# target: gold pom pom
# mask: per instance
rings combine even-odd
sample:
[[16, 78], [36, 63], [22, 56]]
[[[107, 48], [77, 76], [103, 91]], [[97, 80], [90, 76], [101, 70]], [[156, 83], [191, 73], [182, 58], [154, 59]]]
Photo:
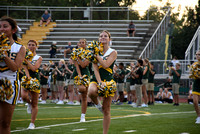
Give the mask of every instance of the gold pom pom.
[[6, 77], [5, 79], [1, 79], [0, 82], [0, 101], [3, 101], [8, 100], [12, 98], [13, 94], [12, 83], [11, 85], [10, 79], [9, 81]]
[[113, 80], [109, 81], [104, 81], [105, 85], [106, 86], [102, 86], [102, 85], [100, 82], [97, 87], [98, 88], [98, 92], [99, 96], [106, 97], [110, 96], [113, 97], [116, 91], [116, 82]]

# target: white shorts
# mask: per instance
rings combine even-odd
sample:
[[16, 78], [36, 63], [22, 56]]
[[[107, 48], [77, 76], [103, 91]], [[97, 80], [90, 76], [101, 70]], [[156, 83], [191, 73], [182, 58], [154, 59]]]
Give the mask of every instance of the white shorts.
[[135, 87], [135, 85], [130, 85], [130, 90], [133, 91], [131, 90], [136, 90]]
[[13, 105], [17, 104], [17, 101], [19, 93], [20, 88], [19, 83], [19, 81], [15, 80], [10, 80], [12, 84], [13, 94], [12, 98], [8, 100], [5, 100], [5, 102], [6, 102]]

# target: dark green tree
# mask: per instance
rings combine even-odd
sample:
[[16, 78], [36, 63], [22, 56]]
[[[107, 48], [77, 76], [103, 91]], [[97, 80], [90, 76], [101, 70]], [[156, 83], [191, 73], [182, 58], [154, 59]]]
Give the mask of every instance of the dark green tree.
[[[180, 21], [176, 21], [179, 23], [174, 22], [175, 26], [174, 33], [173, 31], [172, 48], [172, 56], [176, 56], [180, 59], [184, 59], [185, 55], [185, 52], [195, 33], [200, 23], [200, 0], [199, 0], [197, 6], [195, 6], [195, 9], [187, 8], [187, 14], [183, 15], [182, 19]], [[186, 21], [185, 19], [186, 17]]]

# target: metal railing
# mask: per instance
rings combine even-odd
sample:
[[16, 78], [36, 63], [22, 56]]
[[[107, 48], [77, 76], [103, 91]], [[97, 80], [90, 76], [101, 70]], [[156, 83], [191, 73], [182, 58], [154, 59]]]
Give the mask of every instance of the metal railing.
[[195, 54], [198, 49], [199, 51], [200, 46], [199, 48], [200, 42], [200, 25], [197, 30], [196, 31], [196, 32], [193, 37], [193, 38], [190, 43], [185, 53], [185, 60], [189, 61], [194, 60], [195, 60]]
[[[96, 12], [101, 12], [101, 13], [106, 15], [107, 16], [107, 20], [112, 20], [112, 18], [113, 14], [110, 13], [115, 12], [123, 12], [123, 16], [126, 16], [126, 20], [130, 20], [130, 18], [131, 12], [136, 11], [147, 11], [147, 20], [152, 19], [150, 18], [149, 17], [149, 13], [150, 11], [154, 11], [156, 12], [155, 8], [153, 8], [146, 10], [136, 9], [132, 9], [129, 7], [54, 7], [36, 6], [0, 6], [0, 11], [2, 11], [6, 12], [4, 15], [10, 16], [10, 12], [15, 11], [22, 11], [23, 14], [25, 14], [23, 19], [36, 19], [34, 18], [30, 18], [32, 17], [30, 12], [39, 12], [40, 16], [37, 17], [41, 17], [41, 13], [43, 10], [43, 13], [45, 9], [49, 10], [50, 14], [52, 15], [54, 20], [60, 19], [61, 18], [56, 18], [55, 12], [63, 13], [65, 16], [64, 15], [62, 19], [67, 20], [73, 20], [73, 12], [79, 12], [83, 18], [90, 20], [94, 20], [94, 15], [92, 15]], [[165, 6], [164, 8], [160, 8], [160, 10], [166, 10]], [[114, 15], [115, 17], [117, 16], [115, 15]], [[106, 21], [106, 18], [105, 19]]]
[[162, 38], [162, 36], [166, 33], [170, 19], [170, 8], [168, 8], [168, 9], [165, 16], [164, 17], [160, 23], [150, 39], [145, 47], [141, 53], [139, 57], [140, 58], [144, 59], [145, 58], [149, 58], [157, 46], [160, 42]]

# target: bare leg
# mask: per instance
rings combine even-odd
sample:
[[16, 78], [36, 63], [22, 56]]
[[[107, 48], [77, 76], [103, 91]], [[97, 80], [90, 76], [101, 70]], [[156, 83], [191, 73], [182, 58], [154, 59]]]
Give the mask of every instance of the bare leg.
[[146, 90], [146, 86], [144, 85], [142, 85], [142, 92], [144, 100], [144, 103], [147, 104], [148, 102], [147, 94]]
[[68, 88], [69, 95], [69, 99], [72, 103], [73, 102], [74, 94], [73, 85], [69, 85]]
[[177, 102], [179, 105], [179, 94], [177, 94]]
[[177, 104], [178, 102], [178, 94], [174, 94], [174, 103]]
[[198, 101], [199, 101], [198, 95], [194, 94], [193, 95], [193, 102], [196, 113], [199, 118], [200, 116], [200, 110], [198, 105]]
[[54, 100], [55, 98], [55, 93], [56, 92], [52, 91], [52, 95], [51, 100]]
[[133, 97], [133, 101], [135, 104], [137, 99], [136, 94], [136, 90], [132, 90], [131, 92]]
[[44, 21], [40, 20], [40, 26], [42, 26], [43, 22]]
[[130, 34], [129, 36], [129, 31], [127, 29], [127, 35], [129, 38]]
[[47, 88], [41, 88], [42, 98], [42, 100], [46, 100], [47, 96]]
[[32, 102], [31, 103], [32, 109], [31, 122], [32, 123], [34, 123], [35, 122], [38, 111], [38, 102], [39, 94], [34, 92], [31, 92], [31, 98]]
[[155, 99], [154, 98], [154, 93], [155, 92], [151, 91], [151, 96], [153, 97], [151, 97], [153, 104]]
[[136, 36], [135, 35], [135, 29], [132, 34], [132, 37]]
[[21, 90], [21, 94], [23, 101], [24, 101], [30, 104], [31, 103], [28, 93], [30, 92], [24, 89]]
[[50, 22], [50, 19], [48, 19], [46, 23], [47, 26]]
[[97, 100], [98, 95], [98, 91], [97, 86], [95, 83], [91, 83], [89, 86], [88, 93], [89, 96], [96, 105], [98, 104], [98, 98]]
[[110, 117], [111, 119], [110, 114], [110, 110], [111, 100], [112, 102], [111, 97], [104, 97], [103, 100], [103, 105], [102, 105], [104, 117], [103, 122], [103, 134], [107, 134], [109, 129], [110, 123]]
[[147, 91], [148, 97], [148, 101], [151, 102], [151, 96], [150, 98], [151, 94], [151, 91]]
[[62, 86], [58, 86], [58, 88], [59, 100], [63, 101], [64, 95], [64, 87]]
[[15, 105], [12, 105], [5, 102], [0, 102], [0, 134], [10, 134], [10, 128], [12, 116], [14, 111]]
[[81, 106], [81, 110], [83, 114], [85, 114], [87, 109], [87, 94], [88, 88], [86, 88], [86, 87], [82, 85], [78, 87], [79, 91], [81, 94], [81, 100], [82, 98]]

